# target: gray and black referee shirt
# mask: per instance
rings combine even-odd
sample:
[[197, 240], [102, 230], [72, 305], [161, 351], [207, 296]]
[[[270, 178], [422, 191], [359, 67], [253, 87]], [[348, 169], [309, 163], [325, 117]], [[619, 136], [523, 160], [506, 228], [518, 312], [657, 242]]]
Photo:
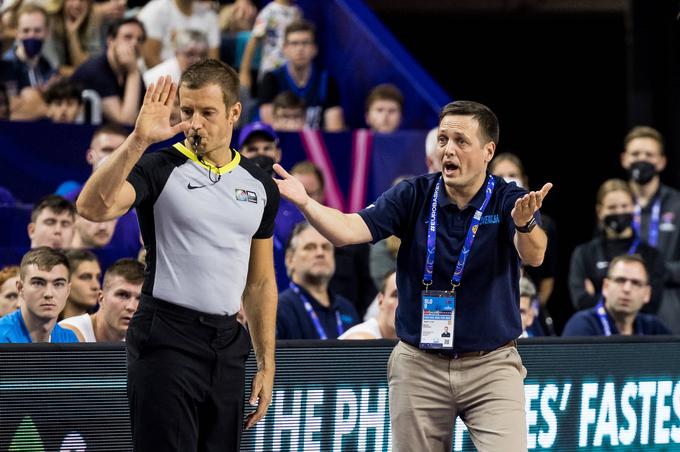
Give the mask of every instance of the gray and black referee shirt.
[[217, 170], [213, 166], [211, 178], [208, 167], [198, 160], [195, 154], [179, 142], [172, 147], [144, 155], [134, 167], [127, 179], [136, 191], [135, 207], [139, 218], [140, 228], [147, 251], [147, 272], [142, 290], [143, 294], [209, 314], [231, 315], [238, 312], [247, 277], [252, 239], [264, 239], [272, 236], [279, 200], [279, 193], [275, 183], [265, 172], [233, 150], [231, 163]]

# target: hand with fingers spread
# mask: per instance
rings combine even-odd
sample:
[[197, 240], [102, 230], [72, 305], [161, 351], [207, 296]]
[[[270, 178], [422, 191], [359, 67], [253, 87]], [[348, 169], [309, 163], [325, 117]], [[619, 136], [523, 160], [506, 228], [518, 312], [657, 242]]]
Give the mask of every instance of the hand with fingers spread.
[[279, 189], [280, 194], [300, 208], [303, 208], [311, 198], [308, 195], [303, 184], [298, 179], [291, 175], [279, 164], [274, 164], [273, 169], [281, 179], [274, 179]]
[[188, 129], [188, 124], [184, 122], [171, 126], [170, 119], [172, 112], [174, 99], [176, 95], [176, 86], [172, 81], [171, 76], [162, 76], [155, 84], [151, 84], [147, 89], [140, 112], [136, 121], [134, 133], [149, 145], [171, 138], [177, 134]]
[[522, 227], [530, 222], [535, 212], [540, 209], [545, 198], [553, 185], [552, 183], [546, 183], [541, 189], [540, 191], [533, 191], [516, 200], [514, 207], [511, 213], [511, 215], [516, 226]]
[[265, 416], [272, 399], [274, 374], [266, 370], [259, 370], [256, 374], [253, 379], [251, 390], [251, 396], [248, 403], [252, 406], [257, 406], [257, 409], [252, 413], [248, 415], [246, 419], [245, 428], [248, 429], [252, 427]]

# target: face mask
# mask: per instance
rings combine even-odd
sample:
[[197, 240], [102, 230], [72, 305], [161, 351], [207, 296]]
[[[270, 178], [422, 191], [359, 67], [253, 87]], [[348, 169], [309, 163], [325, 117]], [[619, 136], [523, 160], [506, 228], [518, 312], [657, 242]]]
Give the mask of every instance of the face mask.
[[22, 39], [22, 43], [25, 53], [28, 58], [32, 58], [38, 55], [41, 51], [43, 43], [43, 39], [34, 38]]
[[656, 169], [653, 164], [645, 161], [639, 161], [632, 164], [628, 170], [629, 176], [632, 180], [642, 185], [646, 184], [651, 181], [656, 174]]
[[633, 217], [633, 213], [622, 213], [618, 214], [611, 214], [604, 217], [603, 222], [606, 227], [610, 229], [619, 234], [626, 230], [626, 229], [632, 225]]
[[523, 185], [522, 181], [518, 178], [512, 177], [503, 177], [504, 181], [508, 183], [514, 182], [519, 188], [524, 188]]

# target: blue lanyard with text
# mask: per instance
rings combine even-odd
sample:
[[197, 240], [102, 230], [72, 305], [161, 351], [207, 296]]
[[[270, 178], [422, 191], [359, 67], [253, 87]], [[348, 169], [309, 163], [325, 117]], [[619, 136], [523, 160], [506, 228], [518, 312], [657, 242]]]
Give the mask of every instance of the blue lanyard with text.
[[611, 336], [612, 334], [610, 326], [607, 317], [603, 302], [601, 299], [596, 306], [596, 311], [604, 331], [604, 336]]
[[628, 251], [627, 255], [632, 255], [636, 253], [638, 247], [640, 242], [639, 235], [635, 230], [634, 233], [633, 241]]
[[[291, 282], [289, 286], [300, 298], [303, 303], [305, 310], [312, 321], [321, 340], [329, 339], [319, 319], [310, 302], [295, 283]], [[339, 312], [336, 309], [335, 313], [338, 335], [339, 336], [344, 333], [344, 329]]]
[[[660, 220], [661, 200], [659, 194], [655, 199], [652, 208], [649, 226], [648, 242], [652, 247], [656, 247], [658, 243], [659, 225]], [[638, 237], [642, 237], [641, 230], [641, 205], [636, 201], [633, 220], [633, 227]]]
[[[478, 230], [482, 215], [493, 193], [495, 185], [495, 179], [493, 175], [490, 175], [485, 190], [485, 198], [480, 208], [476, 210], [469, 227], [464, 244], [462, 249], [453, 275], [451, 280], [452, 290], [459, 286], [463, 271]], [[430, 221], [428, 226], [427, 241], [427, 251], [423, 281], [427, 291], [432, 282], [435, 256], [436, 240], [438, 197], [442, 182], [442, 177], [440, 176], [433, 194], [430, 213]]]

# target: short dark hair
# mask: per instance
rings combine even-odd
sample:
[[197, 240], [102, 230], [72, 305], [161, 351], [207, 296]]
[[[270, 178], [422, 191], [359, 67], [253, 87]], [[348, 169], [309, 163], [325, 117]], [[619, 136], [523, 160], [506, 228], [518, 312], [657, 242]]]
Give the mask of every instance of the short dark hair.
[[106, 123], [96, 129], [93, 134], [91, 141], [93, 141], [98, 136], [102, 134], [109, 134], [122, 136], [127, 137], [131, 132], [123, 126], [119, 124], [115, 123]]
[[103, 287], [105, 287], [109, 284], [111, 279], [117, 276], [122, 277], [127, 282], [133, 284], [138, 284], [142, 283], [144, 279], [145, 267], [144, 265], [135, 259], [129, 258], [124, 258], [118, 260], [111, 265], [105, 273]]
[[318, 180], [320, 184], [320, 190], [324, 191], [325, 185], [325, 179], [323, 173], [319, 167], [311, 161], [305, 160], [294, 165], [289, 174], [311, 174], [315, 176]]
[[68, 261], [64, 253], [60, 251], [45, 246], [41, 246], [30, 250], [23, 257], [20, 264], [20, 279], [25, 279], [26, 269], [29, 265], [36, 265], [40, 270], [47, 271], [51, 271], [55, 266], [62, 265], [66, 268], [68, 274], [67, 278], [70, 280], [71, 274]]
[[505, 161], [507, 161], [515, 165], [519, 169], [521, 178], [526, 179], [527, 177], [525, 169], [520, 159], [516, 154], [509, 152], [504, 152], [494, 156], [492, 160], [489, 164], [489, 171], [493, 173], [497, 165]]
[[387, 285], [387, 281], [392, 275], [396, 273], [396, 269], [391, 269], [385, 274], [381, 280], [380, 293], [384, 293], [386, 289]]
[[75, 273], [82, 262], [94, 262], [99, 263], [97, 256], [89, 250], [85, 249], [73, 249], [67, 251], [64, 253], [68, 261], [69, 267], [71, 274]]
[[664, 154], [665, 153], [664, 146], [664, 140], [662, 135], [657, 129], [647, 126], [635, 126], [628, 132], [624, 138], [624, 148], [628, 146], [631, 141], [638, 138], [649, 138], [654, 140], [658, 142], [660, 146], [661, 153]]
[[143, 40], [146, 40], [146, 31], [143, 23], [138, 19], [134, 17], [128, 17], [119, 19], [111, 23], [108, 27], [106, 37], [108, 38], [115, 39], [117, 36], [120, 28], [125, 25], [130, 24], [136, 24], [141, 28], [143, 36]]
[[388, 100], [396, 102], [399, 105], [400, 109], [403, 109], [404, 98], [400, 90], [394, 84], [379, 84], [370, 91], [366, 99], [365, 110], [368, 111], [373, 103], [380, 100]]
[[82, 87], [78, 82], [67, 79], [60, 79], [49, 86], [49, 87], [45, 92], [43, 97], [46, 103], [49, 104], [59, 101], [72, 99], [76, 100], [79, 104], [83, 104], [82, 95]]
[[180, 81], [180, 86], [183, 85], [190, 89], [199, 89], [211, 84], [217, 85], [222, 90], [224, 104], [229, 110], [239, 99], [240, 82], [238, 73], [230, 66], [220, 61], [213, 59], [207, 59], [189, 66], [182, 75]]
[[304, 111], [305, 107], [305, 103], [303, 99], [291, 91], [286, 90], [278, 94], [272, 101], [273, 111], [276, 112], [276, 110], [284, 108], [296, 109], [300, 109]]
[[498, 146], [499, 138], [499, 125], [498, 120], [493, 111], [483, 104], [472, 101], [456, 101], [448, 104], [442, 108], [439, 117], [439, 124], [448, 115], [470, 116], [478, 121], [479, 125], [479, 129], [483, 139], [487, 142], [493, 142]]
[[75, 214], [76, 212], [75, 207], [71, 202], [59, 195], [50, 194], [39, 200], [34, 206], [31, 213], [31, 222], [35, 222], [40, 214], [45, 209], [49, 209], [58, 214], [65, 212], [75, 219]]
[[627, 263], [639, 263], [643, 268], [646, 280], [645, 282], [648, 284], [649, 276], [645, 260], [644, 260], [640, 254], [633, 254], [631, 255], [625, 254], [614, 257], [610, 263], [608, 269], [607, 274], [607, 278], [611, 278], [611, 272], [614, 266], [620, 262]]
[[314, 24], [308, 21], [303, 19], [299, 19], [292, 22], [286, 27], [284, 35], [284, 42], [287, 42], [289, 34], [297, 32], [307, 32], [311, 33], [314, 40], [316, 39], [316, 28]]

